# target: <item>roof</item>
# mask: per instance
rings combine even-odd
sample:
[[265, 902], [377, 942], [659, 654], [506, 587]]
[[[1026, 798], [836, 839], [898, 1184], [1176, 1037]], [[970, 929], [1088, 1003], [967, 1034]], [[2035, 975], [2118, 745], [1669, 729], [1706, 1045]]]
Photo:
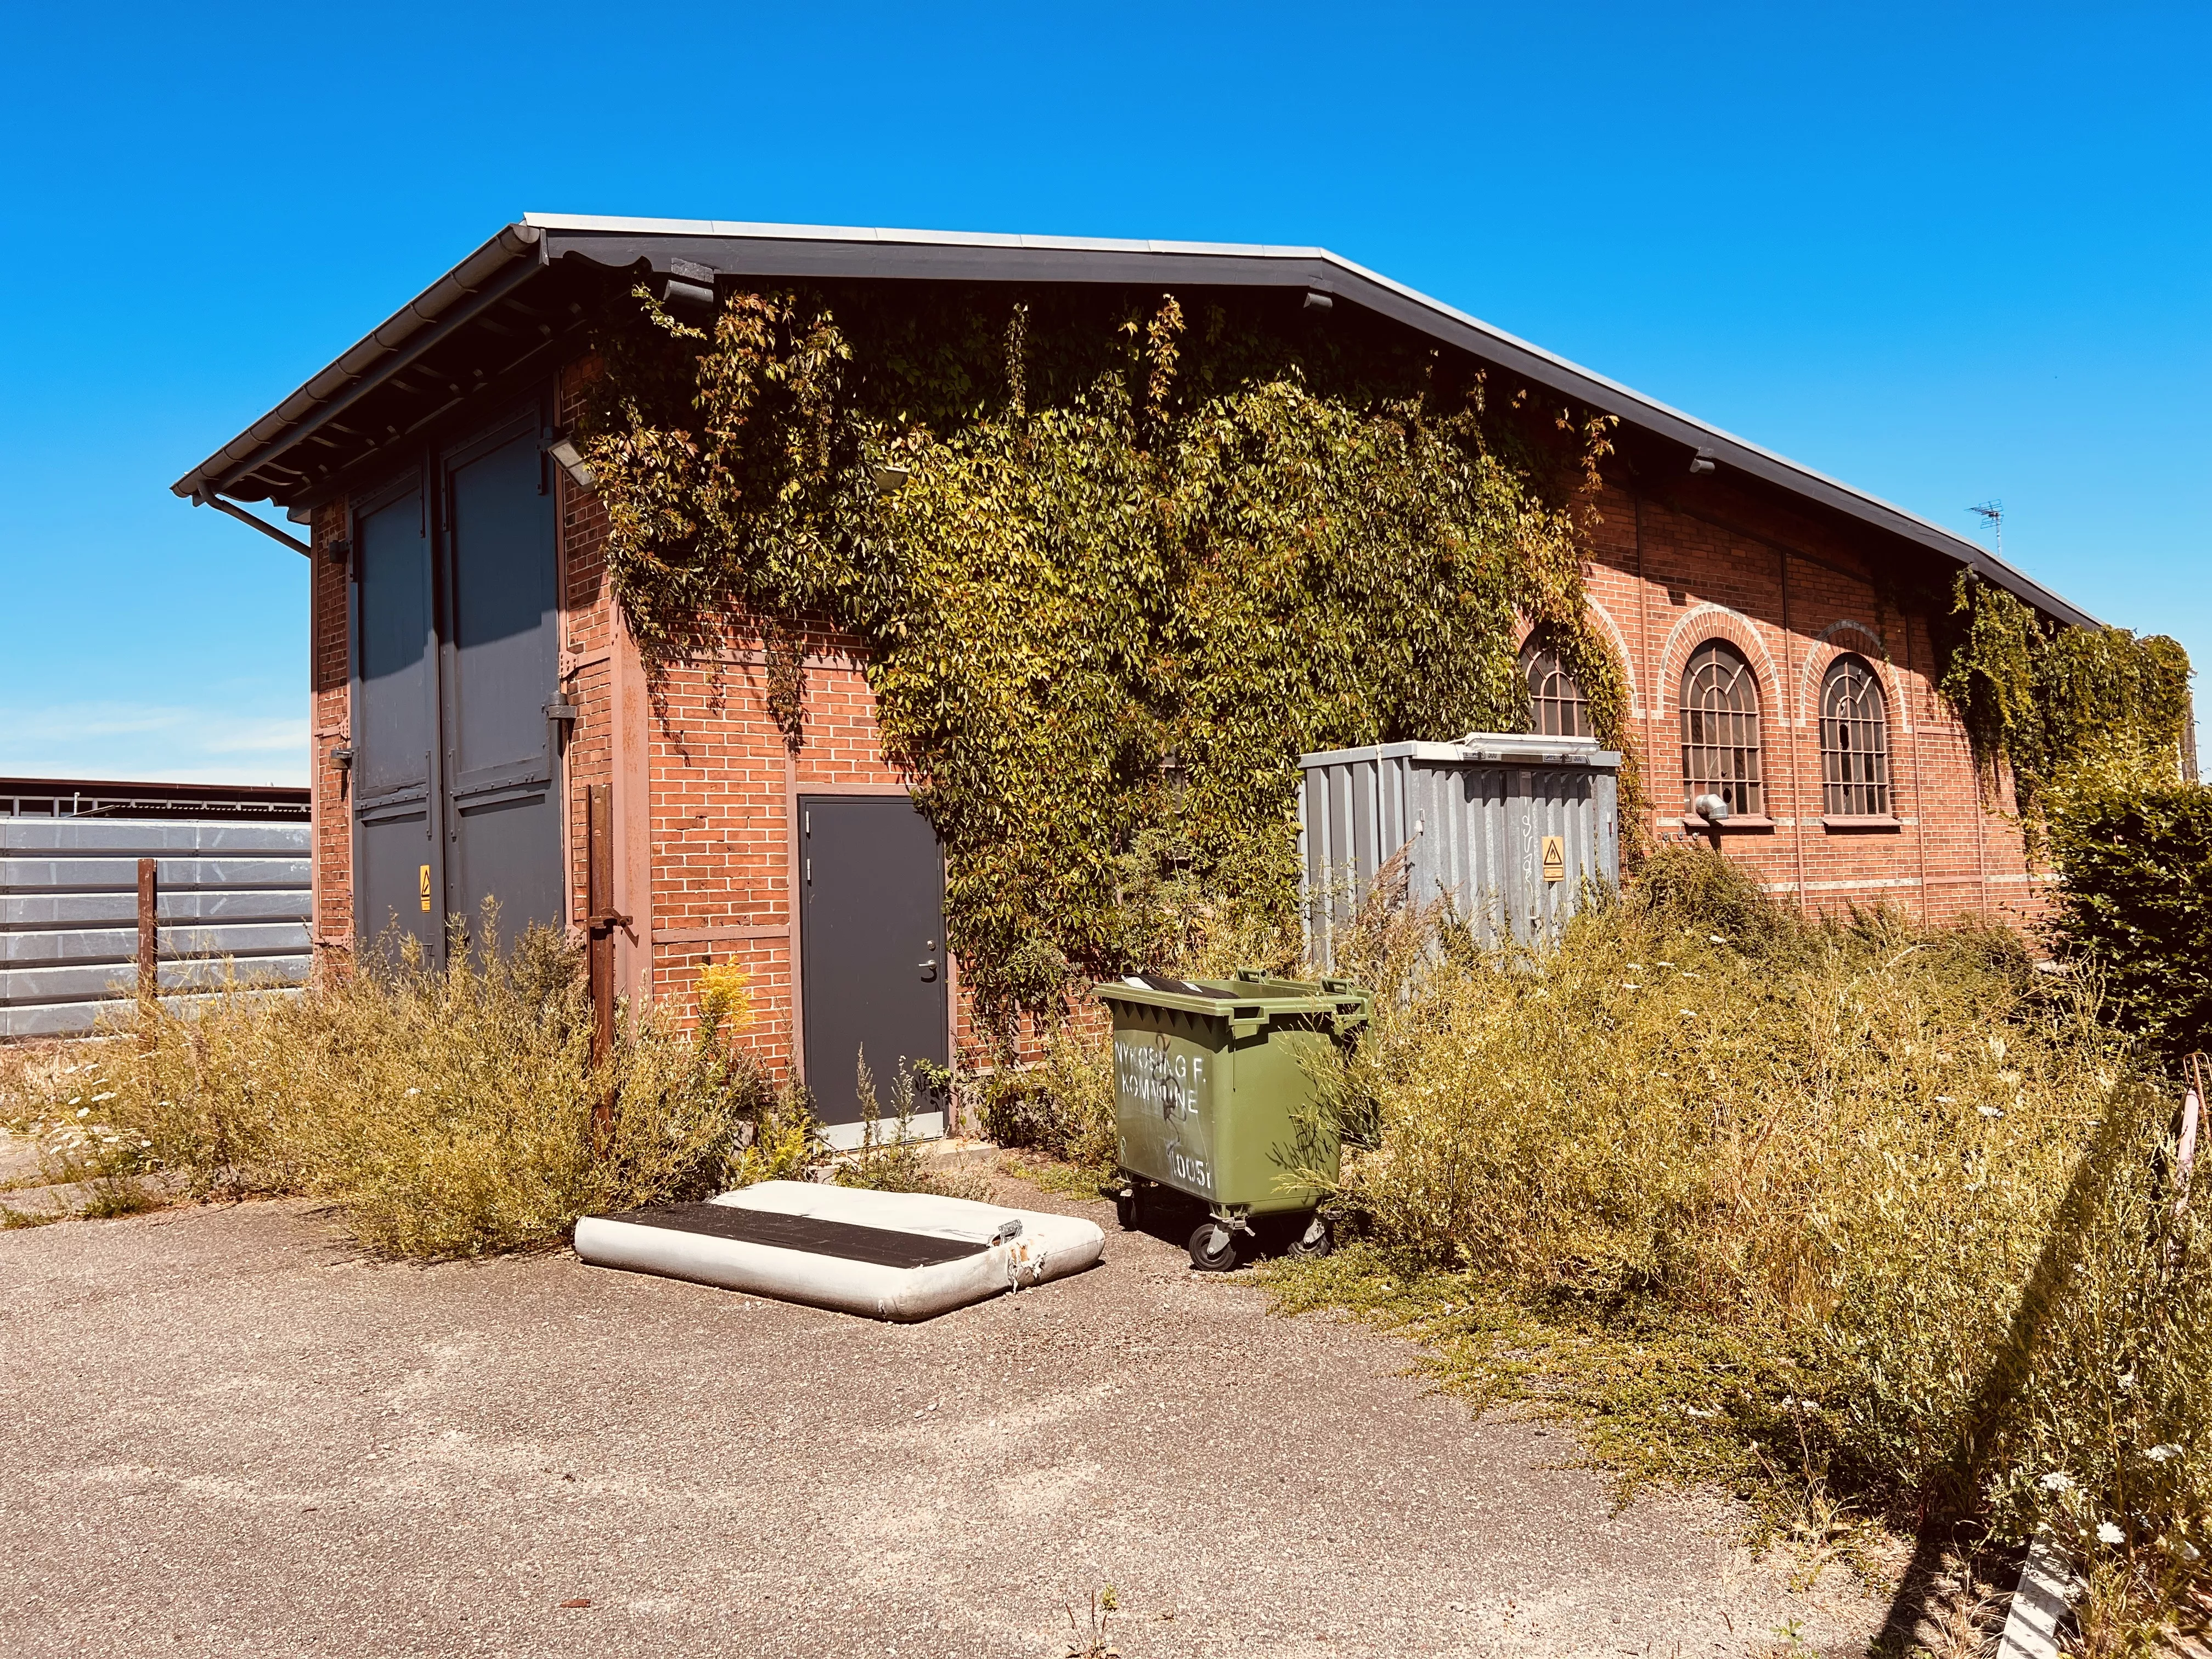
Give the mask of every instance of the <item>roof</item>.
[[1979, 574], [2062, 623], [2097, 627], [2098, 620], [1969, 538], [1665, 404], [1322, 248], [531, 214], [498, 233], [284, 400], [177, 482], [174, 493], [203, 502], [219, 495], [301, 507], [337, 491], [347, 474], [467, 401], [473, 390], [539, 362], [549, 369], [585, 317], [575, 268], [645, 268], [667, 274], [675, 262], [732, 276], [1220, 286], [1316, 292], [1395, 321], [1768, 486], [1927, 549]]
[[304, 820], [310, 816], [311, 795], [308, 788], [294, 787], [43, 778], [0, 778], [0, 817], [214, 817]]

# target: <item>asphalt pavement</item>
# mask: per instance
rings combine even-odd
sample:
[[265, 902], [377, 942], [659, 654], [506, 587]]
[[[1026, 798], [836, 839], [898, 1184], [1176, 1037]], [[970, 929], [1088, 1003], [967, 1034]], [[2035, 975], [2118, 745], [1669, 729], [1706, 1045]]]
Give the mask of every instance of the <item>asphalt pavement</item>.
[[1643, 1498], [1622, 1510], [1565, 1430], [1472, 1414], [1401, 1373], [1411, 1352], [1397, 1340], [1325, 1317], [1278, 1318], [1250, 1283], [1194, 1274], [1175, 1243], [1115, 1231], [1109, 1212], [1006, 1183], [1009, 1202], [1091, 1213], [1109, 1230], [1107, 1261], [1090, 1273], [907, 1328], [585, 1266], [566, 1253], [424, 1268], [362, 1258], [327, 1212], [297, 1201], [201, 1208], [0, 1232], [0, 1651], [11, 1655], [879, 1656], [1060, 1659], [1107, 1585], [1120, 1601], [1105, 1636], [1124, 1659], [1447, 1655], [1709, 1655], [1861, 1653], [1884, 1607], [1834, 1570], [1809, 1595], [1791, 1592], [1787, 1557], [1755, 1561], [1737, 1546], [1744, 1518], [1716, 1498]]

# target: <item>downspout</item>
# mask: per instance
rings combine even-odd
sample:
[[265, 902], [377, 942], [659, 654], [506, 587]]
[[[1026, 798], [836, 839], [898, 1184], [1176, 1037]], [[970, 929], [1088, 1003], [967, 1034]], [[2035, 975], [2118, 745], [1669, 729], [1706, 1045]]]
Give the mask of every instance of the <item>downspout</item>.
[[195, 505], [210, 507], [260, 532], [299, 553], [312, 557], [314, 551], [311, 545], [282, 531], [255, 515], [212, 493], [194, 492], [191, 500]]

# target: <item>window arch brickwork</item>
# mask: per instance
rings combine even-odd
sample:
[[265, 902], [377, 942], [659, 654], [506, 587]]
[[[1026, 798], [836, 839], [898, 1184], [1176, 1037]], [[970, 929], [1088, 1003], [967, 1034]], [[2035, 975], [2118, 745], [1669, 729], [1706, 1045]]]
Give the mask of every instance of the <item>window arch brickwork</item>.
[[1851, 653], [1838, 655], [1826, 671], [1821, 690], [1819, 728], [1826, 815], [1835, 817], [1886, 817], [1892, 811], [1887, 747], [1888, 705], [1878, 674], [1866, 659]]
[[1891, 660], [1889, 639], [1868, 624], [1852, 617], [1844, 617], [1809, 636], [1795, 666], [1795, 684], [1790, 692], [1793, 723], [1813, 730], [1818, 719], [1820, 695], [1829, 670], [1838, 657], [1854, 653], [1864, 659], [1876, 677], [1893, 715], [1896, 736], [1912, 732], [1911, 692], [1898, 665]]
[[[1676, 618], [1667, 633], [1655, 659], [1650, 702], [1652, 714], [1663, 717], [1668, 712], [1666, 696], [1670, 690], [1677, 696], [1676, 712], [1689, 656], [1716, 638], [1731, 643], [1751, 667], [1757, 684], [1781, 698], [1782, 672], [1759, 627], [1741, 613], [1712, 602], [1698, 604]], [[1777, 702], [1773, 716], [1787, 725], [1792, 711]]]
[[1743, 653], [1726, 640], [1709, 639], [1695, 647], [1684, 668], [1680, 689], [1682, 763], [1686, 805], [1705, 793], [1720, 795], [1734, 815], [1759, 816], [1765, 812], [1759, 700], [1757, 679]]

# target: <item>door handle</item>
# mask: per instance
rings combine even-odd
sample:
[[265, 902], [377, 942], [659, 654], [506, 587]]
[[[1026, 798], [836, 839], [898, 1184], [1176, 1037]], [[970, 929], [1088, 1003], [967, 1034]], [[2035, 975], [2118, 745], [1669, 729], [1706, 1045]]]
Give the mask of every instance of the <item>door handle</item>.
[[925, 981], [932, 981], [935, 980], [938, 963], [934, 957], [916, 964], [921, 972]]

